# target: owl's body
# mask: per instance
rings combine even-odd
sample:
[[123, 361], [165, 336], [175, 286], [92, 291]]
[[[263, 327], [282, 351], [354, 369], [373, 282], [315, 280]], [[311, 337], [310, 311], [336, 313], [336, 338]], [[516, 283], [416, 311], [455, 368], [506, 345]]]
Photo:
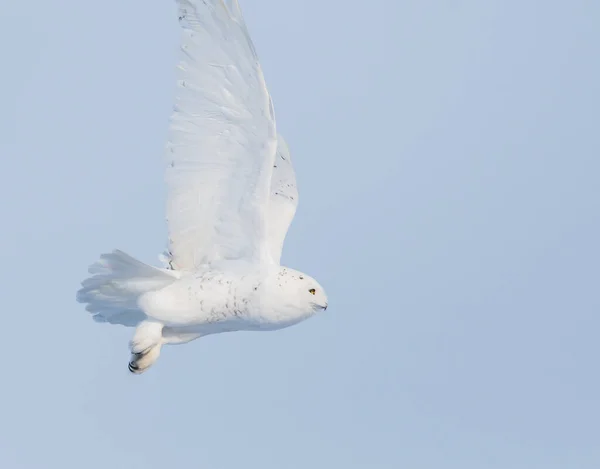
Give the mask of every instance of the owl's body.
[[193, 272], [177, 271], [152, 267], [137, 260], [119, 250], [104, 255], [89, 269], [93, 276], [84, 281], [78, 295], [78, 301], [88, 304], [87, 309], [93, 313], [95, 321], [136, 326], [136, 332], [131, 342], [132, 358], [128, 368], [135, 373], [141, 373], [156, 361], [164, 344], [183, 344], [207, 335], [235, 331], [270, 331], [292, 326], [327, 308], [327, 297], [318, 282], [306, 274], [274, 264], [255, 264], [244, 261], [221, 261], [203, 266]]
[[316, 291], [323, 291], [315, 280], [306, 275], [288, 268], [274, 265], [258, 265], [237, 261], [224, 261], [183, 276], [164, 288], [141, 295], [137, 303], [150, 319], [158, 321], [167, 326], [180, 329], [188, 328], [204, 334], [233, 330], [277, 330], [297, 323], [309, 317], [326, 304], [325, 299]]

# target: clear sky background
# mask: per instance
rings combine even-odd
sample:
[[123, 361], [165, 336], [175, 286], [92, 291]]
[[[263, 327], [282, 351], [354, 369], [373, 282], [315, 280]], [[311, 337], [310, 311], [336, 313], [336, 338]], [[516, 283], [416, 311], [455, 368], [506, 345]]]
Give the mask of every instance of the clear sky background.
[[121, 0], [0, 2], [0, 175], [2, 320], [0, 402], [0, 468], [32, 468], [371, 469], [593, 469], [600, 467], [600, 130], [600, 2], [593, 0], [322, 1], [241, 0], [274, 100], [280, 132], [286, 136], [295, 161], [301, 202], [284, 250], [284, 263], [312, 274], [327, 288], [331, 306], [327, 312], [293, 328], [273, 333], [237, 333], [208, 337], [182, 347], [167, 347], [154, 368], [138, 378], [127, 372], [129, 329], [95, 324], [74, 297], [88, 266], [101, 253], [117, 247], [151, 263], [166, 245], [162, 159], [174, 91], [179, 30], [174, 1]]

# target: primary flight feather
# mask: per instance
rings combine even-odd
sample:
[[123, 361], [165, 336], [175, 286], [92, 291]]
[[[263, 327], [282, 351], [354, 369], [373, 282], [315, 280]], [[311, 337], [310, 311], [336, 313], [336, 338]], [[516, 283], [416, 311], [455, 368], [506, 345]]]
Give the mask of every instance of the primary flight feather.
[[257, 56], [237, 1], [211, 0], [177, 0], [179, 21], [182, 28], [181, 57], [178, 66], [177, 93], [166, 152], [167, 212], [169, 247], [164, 268], [149, 266], [120, 251], [105, 254], [89, 268], [92, 276], [83, 281], [77, 297], [97, 321], [135, 327], [128, 370], [141, 374], [157, 360], [163, 344], [182, 344], [208, 334], [241, 330], [274, 330], [293, 325], [327, 308], [327, 297], [319, 283], [308, 275], [280, 265], [281, 252], [287, 231], [296, 211], [298, 195], [290, 153], [286, 143], [276, 130], [274, 109]]

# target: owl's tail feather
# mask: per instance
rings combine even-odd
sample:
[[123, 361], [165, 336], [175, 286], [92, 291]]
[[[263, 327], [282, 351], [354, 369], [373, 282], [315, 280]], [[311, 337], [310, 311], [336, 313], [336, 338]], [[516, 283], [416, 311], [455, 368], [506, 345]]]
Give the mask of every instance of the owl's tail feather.
[[89, 268], [90, 277], [82, 282], [82, 287], [77, 293], [77, 301], [86, 304], [86, 310], [92, 313], [95, 321], [134, 327], [146, 319], [145, 313], [140, 309], [137, 303], [139, 296], [147, 292], [164, 288], [169, 285], [179, 277], [176, 271], [157, 268], [144, 263], [119, 250], [101, 255], [100, 259]]

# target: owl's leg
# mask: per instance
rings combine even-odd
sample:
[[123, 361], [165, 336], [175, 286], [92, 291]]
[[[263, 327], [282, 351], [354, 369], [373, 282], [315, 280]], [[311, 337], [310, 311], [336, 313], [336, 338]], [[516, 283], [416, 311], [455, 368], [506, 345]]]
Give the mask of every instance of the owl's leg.
[[164, 324], [148, 320], [140, 323], [137, 327], [133, 338], [130, 343], [131, 357], [128, 365], [129, 371], [135, 374], [140, 374], [147, 370], [159, 357], [163, 341], [162, 335], [163, 325]]

